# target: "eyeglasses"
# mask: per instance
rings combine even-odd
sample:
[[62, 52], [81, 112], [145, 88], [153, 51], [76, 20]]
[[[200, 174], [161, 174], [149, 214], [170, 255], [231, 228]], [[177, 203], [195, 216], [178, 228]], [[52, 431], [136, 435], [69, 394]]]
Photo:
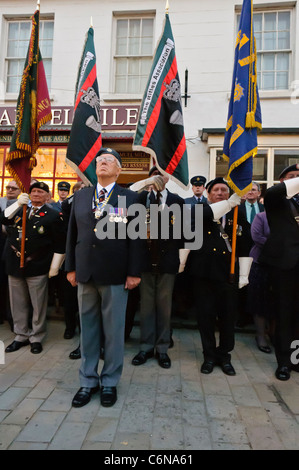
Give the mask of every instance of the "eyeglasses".
[[99, 163], [103, 161], [105, 161], [109, 163], [115, 162], [115, 157], [111, 156], [101, 156], [96, 158], [96, 162]]
[[10, 186], [6, 186], [6, 189], [9, 190], [18, 190], [19, 188], [18, 187]]

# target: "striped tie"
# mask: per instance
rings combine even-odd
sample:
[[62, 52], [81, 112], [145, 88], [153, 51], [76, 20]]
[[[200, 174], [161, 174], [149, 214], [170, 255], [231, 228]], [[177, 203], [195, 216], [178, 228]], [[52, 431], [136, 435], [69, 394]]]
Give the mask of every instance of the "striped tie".
[[29, 219], [31, 219], [35, 216], [39, 209], [37, 208], [39, 207], [32, 207], [31, 214], [30, 212]]
[[104, 187], [99, 193], [98, 202], [100, 203], [104, 201], [105, 199], [105, 195], [107, 191]]

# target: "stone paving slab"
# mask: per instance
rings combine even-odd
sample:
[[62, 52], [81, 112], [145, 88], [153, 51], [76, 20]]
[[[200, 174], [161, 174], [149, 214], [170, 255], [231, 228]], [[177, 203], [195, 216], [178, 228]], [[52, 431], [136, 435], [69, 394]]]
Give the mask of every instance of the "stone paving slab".
[[[155, 357], [142, 366], [134, 367], [131, 363], [132, 357], [138, 352], [139, 326], [134, 327], [131, 337], [125, 346], [125, 361], [123, 374], [118, 389], [118, 401], [113, 408], [101, 408], [98, 394], [94, 395], [88, 405], [80, 409], [71, 408], [71, 401], [79, 387], [78, 374], [80, 361], [71, 361], [67, 355], [80, 344], [78, 336], [70, 340], [63, 340], [64, 325], [62, 321], [48, 320], [48, 336], [44, 343], [44, 351], [39, 355], [32, 355], [28, 346], [14, 353], [6, 354], [6, 363], [0, 366], [0, 450], [90, 450], [115, 451], [154, 450], [158, 451], [235, 450], [299, 450], [299, 374], [294, 372], [288, 382], [279, 382], [274, 375], [276, 364], [274, 353], [265, 355], [257, 349], [253, 332], [236, 332], [236, 347], [232, 354], [232, 362], [238, 375], [228, 378], [217, 366], [211, 375], [200, 374], [200, 368], [203, 359], [198, 331], [194, 329], [174, 329], [174, 348], [169, 351], [173, 366], [167, 370], [160, 368]], [[0, 338], [7, 346], [14, 338], [5, 322], [0, 328]]]

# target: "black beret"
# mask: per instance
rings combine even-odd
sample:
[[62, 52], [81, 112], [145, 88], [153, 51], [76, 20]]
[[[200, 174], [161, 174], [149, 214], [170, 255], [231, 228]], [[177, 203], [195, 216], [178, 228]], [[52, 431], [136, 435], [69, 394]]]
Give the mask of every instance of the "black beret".
[[156, 170], [159, 174], [159, 175], [161, 174], [159, 170], [156, 166], [154, 166], [150, 169], [149, 174], [150, 177]]
[[122, 164], [122, 162], [121, 157], [117, 151], [113, 149], [109, 148], [106, 148], [102, 147], [96, 156], [97, 157], [98, 157], [103, 154], [108, 154], [113, 155], [119, 162], [121, 166]]
[[70, 187], [71, 187], [69, 183], [68, 182], [62, 181], [63, 182], [59, 182], [57, 188], [58, 186], [58, 190], [65, 190], [69, 192], [70, 191]]
[[46, 183], [42, 182], [36, 182], [31, 185], [29, 190], [29, 194], [31, 193], [32, 189], [36, 188], [41, 189], [48, 193], [51, 191], [49, 191], [49, 187]]
[[203, 185], [204, 186], [206, 182], [206, 178], [203, 176], [196, 176], [192, 177], [190, 181], [191, 185], [199, 186]]
[[287, 167], [280, 173], [279, 178], [279, 179], [284, 178], [285, 175], [290, 172], [294, 171], [298, 171], [299, 169], [299, 164], [294, 164], [292, 165]]
[[216, 177], [216, 178], [212, 180], [208, 183], [207, 182], [206, 189], [208, 193], [209, 193], [214, 185], [217, 184], [225, 184], [229, 189], [229, 186], [227, 182], [222, 178], [224, 177]]

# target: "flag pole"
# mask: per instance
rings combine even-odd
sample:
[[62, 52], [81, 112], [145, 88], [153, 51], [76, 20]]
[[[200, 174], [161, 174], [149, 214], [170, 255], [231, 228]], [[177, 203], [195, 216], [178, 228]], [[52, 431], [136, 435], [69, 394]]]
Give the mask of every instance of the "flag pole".
[[165, 12], [167, 14], [169, 14], [169, 1], [168, 0], [166, 1]]
[[236, 250], [237, 229], [238, 210], [238, 206], [237, 205], [234, 209], [233, 217], [232, 238], [232, 249], [231, 256], [230, 277], [230, 282], [234, 284], [235, 276], [235, 270]]

